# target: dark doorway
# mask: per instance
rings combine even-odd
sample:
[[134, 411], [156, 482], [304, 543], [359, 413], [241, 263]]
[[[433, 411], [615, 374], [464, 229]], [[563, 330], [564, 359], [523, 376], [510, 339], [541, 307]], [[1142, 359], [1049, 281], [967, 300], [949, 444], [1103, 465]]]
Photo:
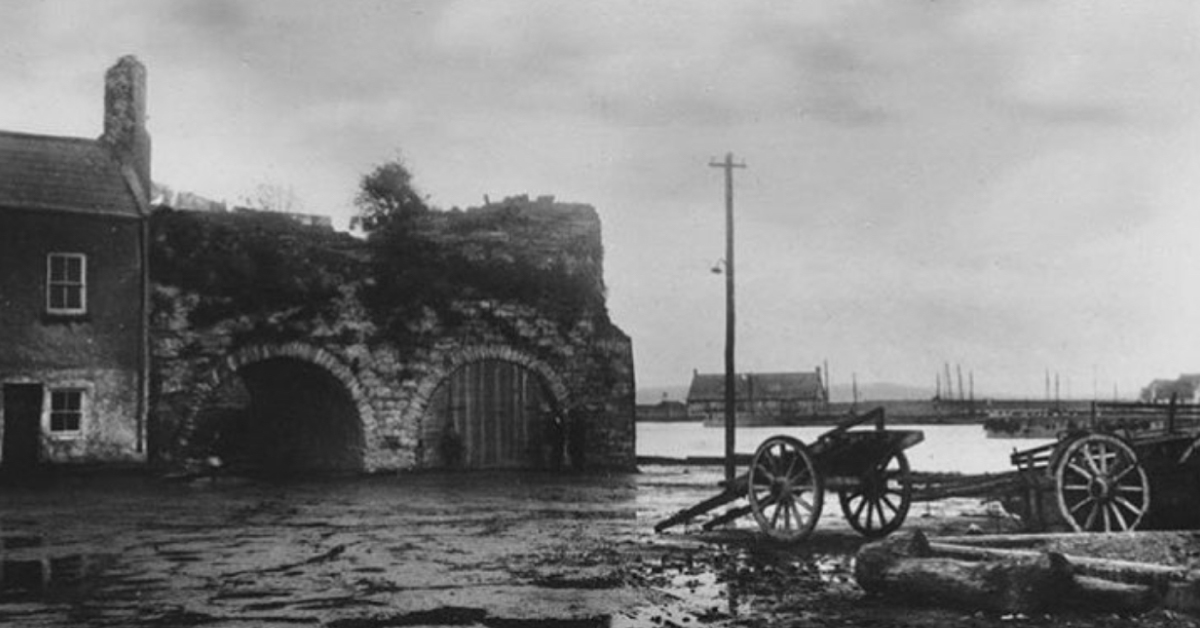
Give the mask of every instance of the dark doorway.
[[7, 471], [16, 471], [32, 469], [38, 462], [40, 426], [43, 398], [43, 387], [39, 384], [4, 384], [3, 389], [4, 430], [3, 449], [3, 468]]
[[244, 366], [238, 371], [241, 381], [237, 393], [219, 401], [246, 404], [240, 408], [230, 403], [206, 408], [204, 414], [208, 423], [203, 429], [214, 433], [202, 437], [212, 441], [211, 450], [232, 466], [271, 473], [306, 472], [353, 472], [362, 470], [364, 441], [358, 409], [345, 386], [325, 369], [309, 362], [291, 358], [272, 358]]
[[432, 397], [423, 435], [425, 464], [432, 467], [480, 469], [535, 469], [558, 468], [563, 464], [564, 427], [561, 412], [540, 375], [518, 364], [498, 359], [484, 359], [466, 364], [449, 375], [439, 386]]

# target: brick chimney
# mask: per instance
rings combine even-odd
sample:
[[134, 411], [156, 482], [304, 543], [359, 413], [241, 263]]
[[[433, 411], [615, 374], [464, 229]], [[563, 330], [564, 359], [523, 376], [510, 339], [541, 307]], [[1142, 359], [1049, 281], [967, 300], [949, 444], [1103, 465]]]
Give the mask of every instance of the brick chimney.
[[105, 98], [104, 131], [100, 140], [110, 146], [120, 163], [133, 169], [147, 199], [151, 195], [150, 152], [150, 138], [145, 126], [146, 114], [146, 69], [133, 55], [125, 55], [107, 71], [105, 78]]

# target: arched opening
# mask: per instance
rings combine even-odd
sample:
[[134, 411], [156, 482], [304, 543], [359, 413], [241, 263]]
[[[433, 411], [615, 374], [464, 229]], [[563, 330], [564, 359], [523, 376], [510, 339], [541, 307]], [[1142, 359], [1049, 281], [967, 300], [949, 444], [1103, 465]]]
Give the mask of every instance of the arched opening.
[[246, 364], [214, 392], [209, 406], [200, 414], [193, 444], [206, 449], [236, 469], [274, 473], [301, 471], [357, 471], [363, 468], [364, 438], [358, 408], [345, 385], [324, 368], [305, 360], [289, 357], [274, 357]]
[[430, 398], [423, 429], [424, 461], [426, 467], [476, 469], [537, 469], [558, 468], [563, 464], [564, 444], [564, 419], [563, 412], [544, 378], [534, 371], [516, 363], [499, 359], [480, 359], [463, 364], [442, 380]]

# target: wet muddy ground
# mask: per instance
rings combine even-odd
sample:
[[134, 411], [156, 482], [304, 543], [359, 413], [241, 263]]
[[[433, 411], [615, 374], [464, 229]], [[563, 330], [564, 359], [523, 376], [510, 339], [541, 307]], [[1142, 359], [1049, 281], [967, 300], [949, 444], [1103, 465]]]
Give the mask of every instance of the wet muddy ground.
[[[344, 628], [407, 626], [828, 626], [1197, 625], [1191, 617], [1162, 612], [1133, 618], [1076, 614], [1047, 617], [996, 617], [960, 610], [917, 607], [866, 596], [852, 580], [853, 555], [861, 543], [834, 507], [827, 509], [814, 537], [799, 546], [768, 543], [750, 527], [705, 534], [693, 527], [655, 535], [652, 525], [668, 515], [714, 494], [719, 470], [652, 466], [637, 474], [550, 477], [530, 474], [417, 475], [318, 481], [265, 482], [233, 479], [176, 483], [141, 477], [61, 478], [34, 486], [0, 486], [0, 626], [324, 626]], [[972, 524], [994, 533], [1014, 526], [970, 499], [914, 505], [907, 525], [936, 533], [961, 533]]]

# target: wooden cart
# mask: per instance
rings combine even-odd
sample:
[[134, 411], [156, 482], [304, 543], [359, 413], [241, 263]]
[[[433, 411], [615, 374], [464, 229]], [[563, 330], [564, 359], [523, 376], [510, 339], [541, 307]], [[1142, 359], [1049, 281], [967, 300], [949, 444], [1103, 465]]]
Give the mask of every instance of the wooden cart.
[[[1194, 495], [1200, 479], [1200, 424], [1194, 407], [1159, 404], [1096, 403], [1090, 416], [1082, 419], [1076, 428], [1063, 432], [1055, 443], [1012, 453], [1011, 462], [1021, 473], [1026, 510], [1040, 528], [1067, 526], [1076, 531], [1128, 531], [1143, 527], [1178, 527], [1198, 514]], [[1152, 513], [1152, 493], [1158, 503]]]
[[[770, 437], [757, 448], [747, 471], [726, 485], [720, 494], [674, 515], [656, 525], [657, 532], [688, 522], [703, 514], [743, 499], [748, 503], [734, 506], [703, 524], [705, 531], [752, 513], [760, 529], [771, 538], [791, 541], [804, 539], [812, 532], [822, 512], [826, 491], [836, 491], [841, 509], [853, 529], [868, 537], [882, 537], [899, 528], [907, 515], [912, 499], [912, 477], [904, 450], [921, 442], [925, 435], [919, 430], [885, 430], [883, 408], [878, 408], [866, 414], [850, 417], [808, 445], [793, 437], [781, 435]], [[874, 428], [852, 429], [873, 421]]]

